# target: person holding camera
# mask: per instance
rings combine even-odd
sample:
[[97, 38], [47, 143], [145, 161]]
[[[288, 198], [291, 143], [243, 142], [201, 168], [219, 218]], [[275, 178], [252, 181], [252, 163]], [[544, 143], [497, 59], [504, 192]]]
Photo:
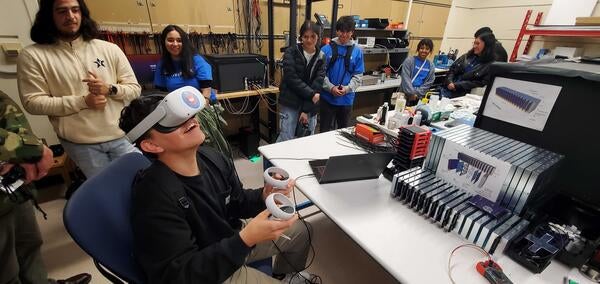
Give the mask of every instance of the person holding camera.
[[33, 134], [26, 118], [19, 106], [6, 94], [0, 90], [0, 175], [5, 176], [18, 167], [22, 168], [23, 172], [21, 178], [25, 184], [18, 188], [14, 188], [10, 185], [0, 184], [0, 263], [2, 267], [2, 273], [0, 273], [0, 283], [89, 283], [92, 275], [86, 274], [79, 274], [66, 280], [49, 280], [48, 275], [41, 256], [42, 236], [35, 216], [30, 189], [25, 187], [30, 183], [45, 177], [53, 164], [53, 152], [46, 146]]

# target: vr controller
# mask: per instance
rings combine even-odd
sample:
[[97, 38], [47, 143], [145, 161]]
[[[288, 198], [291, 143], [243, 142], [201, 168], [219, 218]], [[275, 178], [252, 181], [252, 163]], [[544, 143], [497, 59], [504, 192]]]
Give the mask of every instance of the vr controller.
[[[280, 193], [273, 193], [266, 197], [265, 203], [267, 208], [271, 214], [271, 219], [287, 220], [293, 217], [296, 212], [295, 207], [293, 203], [289, 198], [284, 195]], [[265, 170], [264, 175], [265, 182], [271, 185], [275, 188], [285, 189], [287, 187], [290, 177], [289, 173], [282, 168], [274, 167], [270, 167]], [[282, 178], [280, 179], [275, 178], [275, 175], [278, 175]]]
[[165, 96], [156, 108], [128, 133], [127, 132], [127, 137], [132, 144], [136, 140], [156, 124], [158, 124], [164, 127], [174, 127], [182, 124], [199, 112], [206, 106], [206, 101], [200, 91], [193, 87], [189, 86], [186, 86], [173, 91]]

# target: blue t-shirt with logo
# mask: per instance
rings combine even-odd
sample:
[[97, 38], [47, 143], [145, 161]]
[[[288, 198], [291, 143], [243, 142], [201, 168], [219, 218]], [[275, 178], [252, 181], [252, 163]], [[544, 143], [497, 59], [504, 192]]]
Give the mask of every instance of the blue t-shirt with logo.
[[[416, 73], [416, 77], [415, 79], [412, 83], [413, 87], [419, 87], [423, 84], [429, 73], [431, 67], [429, 61], [425, 59], [425, 60], [420, 59], [417, 55], [414, 59], [415, 64], [414, 65], [414, 69], [412, 73], [413, 79]], [[421, 68], [421, 67], [424, 63], [425, 64], [422, 69]], [[421, 69], [420, 71], [419, 73], [419, 69]]]
[[175, 60], [175, 73], [171, 75], [166, 75], [162, 73], [162, 60], [157, 64], [154, 79], [154, 85], [157, 87], [161, 87], [166, 88], [169, 92], [184, 86], [192, 86], [200, 90], [200, 81], [212, 80], [212, 71], [211, 67], [203, 57], [197, 54], [193, 56], [194, 67], [193, 65], [194, 73], [194, 78], [184, 78], [181, 69], [181, 63]]

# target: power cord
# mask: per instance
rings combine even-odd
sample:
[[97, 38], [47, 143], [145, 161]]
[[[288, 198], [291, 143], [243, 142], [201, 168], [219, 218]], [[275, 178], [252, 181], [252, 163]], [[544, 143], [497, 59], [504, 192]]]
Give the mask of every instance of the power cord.
[[[278, 247], [274, 240], [272, 242], [278, 251], [280, 256], [284, 259], [289, 266], [293, 268], [296, 272], [293, 276], [298, 275], [305, 279], [306, 283], [313, 284], [322, 284], [322, 278], [317, 275], [313, 275], [312, 279], [308, 279], [303, 275], [300, 272], [304, 271], [309, 268], [313, 263], [316, 256], [316, 252], [312, 243], [312, 225], [304, 220], [304, 219], [300, 213], [298, 213], [299, 219], [303, 224], [306, 228], [308, 235], [308, 242], [310, 249], [312, 252], [312, 256], [308, 262], [308, 263], [304, 268], [300, 269], [295, 268], [287, 258], [285, 258], [283, 251]], [[297, 207], [297, 202], [295, 192], [295, 190], [292, 191], [293, 197], [294, 206]], [[311, 173], [309, 174], [302, 175], [296, 178], [296, 180], [300, 179], [304, 177], [315, 176]], [[293, 277], [290, 277], [290, 284], [291, 282]]]
[[483, 256], [487, 258], [488, 261], [491, 261], [492, 259], [491, 255], [487, 252], [481, 248], [475, 245], [471, 244], [463, 244], [453, 249], [450, 254], [448, 260], [447, 273], [450, 280], [452, 284], [456, 284], [456, 283], [452, 276], [451, 271], [452, 258], [457, 251], [462, 248], [471, 248], [476, 250], [480, 252]]

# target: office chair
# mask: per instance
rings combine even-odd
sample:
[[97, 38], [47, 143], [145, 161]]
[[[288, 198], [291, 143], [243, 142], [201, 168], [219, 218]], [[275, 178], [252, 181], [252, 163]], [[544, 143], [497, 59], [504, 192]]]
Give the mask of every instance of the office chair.
[[131, 192], [133, 181], [137, 173], [152, 163], [140, 153], [129, 153], [112, 162], [99, 174], [85, 181], [69, 200], [66, 205], [63, 216], [65, 226], [70, 235], [81, 248], [92, 257], [97, 268], [107, 279], [114, 283], [123, 283], [121, 279], [130, 283], [145, 283], [144, 274], [135, 261], [133, 255], [133, 235], [130, 222]]
[[[63, 216], [65, 226], [70, 235], [81, 248], [93, 258], [94, 263], [103, 276], [113, 283], [145, 283], [145, 276], [141, 269], [135, 261], [133, 255], [133, 234], [130, 222], [131, 194], [132, 184], [137, 173], [152, 163], [140, 153], [129, 153], [112, 162], [100, 173], [84, 182], [67, 203]], [[272, 258], [268, 258], [247, 264], [268, 275], [272, 275]]]

